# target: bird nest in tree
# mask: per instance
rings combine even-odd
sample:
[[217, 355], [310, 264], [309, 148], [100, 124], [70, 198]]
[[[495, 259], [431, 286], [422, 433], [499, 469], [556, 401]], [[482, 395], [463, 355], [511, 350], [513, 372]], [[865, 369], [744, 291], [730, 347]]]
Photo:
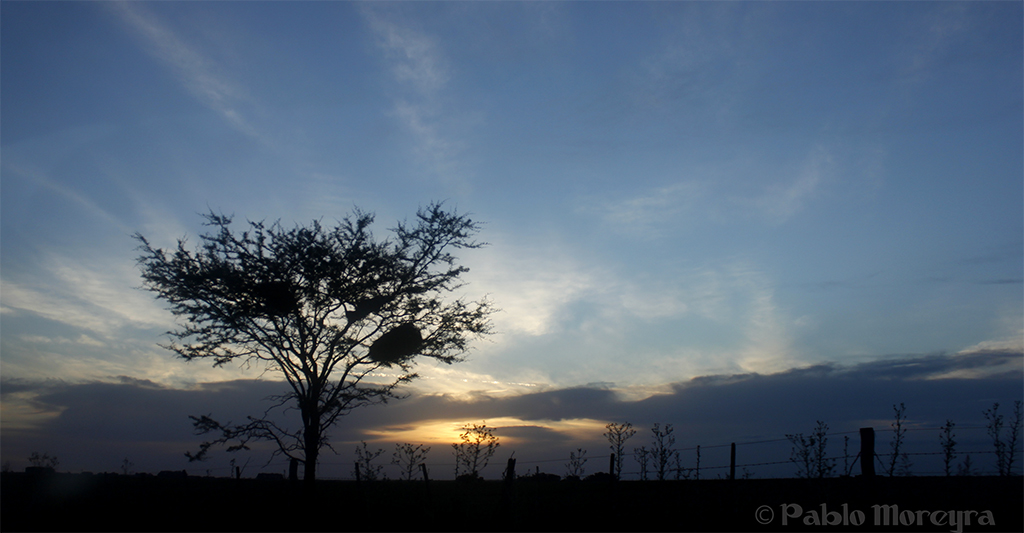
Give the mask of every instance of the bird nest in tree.
[[392, 329], [374, 341], [369, 350], [369, 355], [372, 360], [388, 365], [401, 362], [418, 353], [423, 343], [423, 339], [419, 329], [411, 323], [404, 323]]

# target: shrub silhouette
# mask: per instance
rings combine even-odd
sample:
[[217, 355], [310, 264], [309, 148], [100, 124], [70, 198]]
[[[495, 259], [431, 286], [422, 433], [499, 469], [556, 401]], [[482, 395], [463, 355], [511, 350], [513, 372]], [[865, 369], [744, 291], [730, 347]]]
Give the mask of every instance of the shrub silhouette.
[[566, 466], [567, 471], [566, 475], [566, 479], [573, 478], [580, 479], [584, 476], [585, 464], [587, 461], [586, 454], [586, 450], [579, 448], [576, 451], [570, 452], [570, 459]]
[[469, 476], [474, 479], [480, 477], [479, 472], [488, 465], [490, 459], [500, 445], [498, 437], [494, 436], [492, 428], [488, 428], [485, 422], [478, 425], [472, 424], [463, 428], [463, 433], [459, 435], [462, 442], [452, 444], [455, 461], [455, 473], [457, 480], [461, 476]]
[[992, 438], [997, 464], [997, 469], [1000, 476], [1012, 475], [1013, 464], [1016, 457], [1022, 419], [1022, 401], [1014, 401], [1014, 407], [1013, 418], [1010, 422], [1008, 440], [1004, 440], [1002, 429], [1004, 425], [1004, 415], [998, 413], [999, 403], [995, 402], [992, 408], [983, 411], [983, 415], [988, 422], [986, 426], [988, 435]]
[[610, 472], [618, 477], [621, 477], [624, 455], [625, 444], [628, 439], [635, 435], [636, 431], [632, 427], [631, 423], [627, 422], [619, 424], [613, 422], [606, 425], [607, 432], [602, 435], [609, 441], [611, 452], [615, 454], [614, 467], [614, 472]]
[[399, 466], [402, 480], [411, 480], [415, 479], [417, 467], [424, 462], [431, 447], [420, 444], [401, 443], [403, 444], [396, 444], [396, 448], [392, 460], [392, 464]]

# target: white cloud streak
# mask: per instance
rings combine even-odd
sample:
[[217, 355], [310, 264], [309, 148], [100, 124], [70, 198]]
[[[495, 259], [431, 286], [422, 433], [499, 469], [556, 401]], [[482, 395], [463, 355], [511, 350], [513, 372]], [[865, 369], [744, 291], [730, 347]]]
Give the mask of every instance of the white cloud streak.
[[363, 13], [371, 28], [378, 37], [380, 46], [391, 60], [393, 74], [398, 81], [410, 84], [417, 93], [424, 96], [434, 95], [443, 88], [449, 78], [448, 67], [435, 40], [426, 35], [398, 25], [370, 9], [364, 9]]
[[[681, 179], [666, 185], [649, 188], [635, 195], [615, 200], [587, 200], [576, 212], [597, 214], [618, 232], [646, 240], [657, 239], [671, 232], [696, 229], [706, 225], [734, 224], [738, 221], [760, 225], [766, 222], [776, 225], [783, 224], [798, 214], [821, 193], [822, 186], [834, 178], [834, 161], [830, 150], [817, 146], [809, 152], [793, 173], [783, 169], [769, 171], [747, 167], [732, 169], [727, 174], [711, 177], [712, 170], [688, 172], [699, 177]], [[750, 175], [767, 177], [751, 180]]]
[[457, 173], [457, 158], [465, 150], [465, 143], [451, 139], [442, 134], [437, 119], [437, 113], [431, 109], [431, 105], [416, 104], [401, 100], [396, 102], [393, 113], [403, 122], [405, 126], [416, 138], [417, 144], [415, 151], [419, 158], [430, 163], [438, 175], [451, 177]]
[[788, 183], [775, 184], [769, 187], [763, 195], [754, 199], [754, 203], [765, 217], [776, 223], [782, 223], [795, 215], [811, 200], [830, 171], [833, 161], [831, 156], [825, 149], [817, 148], [808, 155], [799, 173]]
[[927, 79], [929, 71], [939, 63], [941, 56], [954, 46], [958, 37], [968, 31], [973, 25], [966, 3], [950, 3], [946, 4], [937, 4], [937, 9], [928, 13], [919, 23], [923, 31], [912, 33], [918, 38], [906, 48], [904, 59], [906, 80], [912, 83], [918, 83]]
[[115, 2], [109, 6], [131, 29], [144, 38], [151, 47], [153, 54], [169, 66], [177, 75], [178, 81], [201, 103], [221, 116], [236, 130], [265, 144], [269, 144], [268, 140], [239, 110], [240, 104], [250, 100], [243, 89], [224, 75], [213, 61], [164, 25], [141, 4], [133, 2]]
[[131, 233], [131, 228], [87, 196], [72, 188], [59, 183], [49, 177], [47, 173], [34, 165], [29, 164], [25, 165], [11, 162], [7, 159], [4, 163], [5, 170], [25, 179], [34, 185], [48, 189], [63, 198], [82, 208], [86, 213], [110, 224], [123, 233]]
[[[741, 259], [648, 275], [614, 272], [592, 266], [570, 247], [552, 245], [514, 246], [500, 240], [468, 263], [472, 270], [467, 278], [474, 292], [487, 293], [504, 312], [493, 318], [499, 334], [479, 348], [490, 369], [498, 369], [496, 380], [507, 380], [506, 374], [520, 380], [520, 367], [524, 365], [535, 372], [529, 380], [563, 386], [606, 380], [611, 376], [622, 383], [653, 385], [668, 379], [687, 379], [697, 374], [726, 369], [737, 372], [768, 371], [800, 362], [802, 355], [794, 348], [792, 321], [778, 304], [770, 278]], [[692, 332], [692, 336], [668, 335], [671, 340], [645, 337], [651, 330]]]
[[699, 202], [707, 194], [707, 186], [697, 181], [682, 181], [653, 189], [636, 196], [617, 202], [607, 203], [602, 210], [606, 221], [619, 228], [648, 238], [661, 234], [660, 228], [675, 218], [693, 211]]
[[494, 319], [498, 332], [503, 334], [535, 336], [548, 334], [559, 330], [559, 316], [564, 316], [564, 308], [599, 286], [599, 275], [585, 267], [568, 253], [552, 244], [528, 247], [502, 241], [499, 235], [498, 243], [478, 252], [466, 262], [471, 268], [469, 278], [473, 291], [487, 294], [502, 311]]
[[1024, 329], [1020, 329], [1017, 334], [1010, 337], [996, 340], [989, 340], [981, 342], [957, 352], [958, 355], [968, 354], [986, 351], [1013, 351], [1024, 352]]
[[792, 322], [784, 319], [781, 311], [774, 300], [774, 291], [767, 287], [763, 281], [754, 277], [748, 277], [744, 282], [750, 284], [751, 299], [746, 312], [747, 316], [744, 328], [745, 346], [738, 355], [737, 363], [743, 370], [763, 373], [777, 371], [794, 366], [800, 362], [786, 324]]
[[377, 45], [383, 51], [392, 75], [405, 95], [396, 97], [392, 113], [414, 137], [416, 145], [414, 149], [415, 154], [431, 168], [436, 175], [447, 182], [466, 186], [459, 158], [466, 148], [466, 143], [445, 133], [446, 126], [455, 123], [451, 118], [461, 114], [442, 105], [442, 94], [451, 79], [451, 67], [436, 39], [426, 34], [399, 23], [373, 8], [366, 7], [361, 12], [377, 39]]
[[76, 259], [51, 253], [42, 263], [47, 272], [40, 278], [48, 280], [45, 285], [2, 280], [4, 307], [26, 310], [52, 320], [93, 332], [104, 338], [114, 335], [120, 327], [130, 324], [140, 327], [167, 327], [173, 324], [168, 313], [160, 308], [148, 295], [134, 289], [133, 283], [139, 278], [132, 262], [90, 264], [82, 257]]
[[712, 368], [734, 368], [745, 371], [763, 371], [784, 368], [799, 361], [799, 355], [794, 348], [788, 324], [792, 323], [776, 303], [771, 281], [761, 272], [739, 261], [716, 266], [709, 266], [681, 273], [671, 280], [643, 285], [631, 283], [618, 291], [624, 310], [643, 320], [656, 320], [687, 321], [697, 318], [719, 324], [733, 331], [733, 339], [716, 342], [718, 348], [696, 348], [684, 345], [677, 346], [674, 350], [689, 359], [698, 359]]

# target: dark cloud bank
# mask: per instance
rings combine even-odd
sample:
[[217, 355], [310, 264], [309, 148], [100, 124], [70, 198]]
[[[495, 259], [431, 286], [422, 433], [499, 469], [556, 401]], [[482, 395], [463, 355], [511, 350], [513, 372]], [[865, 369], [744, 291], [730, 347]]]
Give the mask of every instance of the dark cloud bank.
[[[702, 445], [702, 467], [710, 478], [725, 471], [706, 468], [728, 464], [728, 443], [737, 442], [739, 464], [786, 461], [791, 448], [784, 435], [810, 432], [818, 419], [830, 424], [830, 455], [843, 456], [843, 435], [849, 435], [851, 455], [857, 452], [857, 428], [872, 426], [878, 431], [876, 445], [880, 453], [888, 451], [894, 404], [905, 403], [910, 431], [905, 452], [939, 452], [937, 428], [950, 418], [957, 424], [958, 449], [967, 453], [991, 450], [982, 411], [997, 401], [1008, 418], [1014, 401], [1024, 397], [1024, 355], [1020, 351], [992, 350], [967, 354], [893, 358], [848, 366], [825, 364], [765, 375], [755, 374], [705, 376], [672, 385], [671, 392], [636, 401], [625, 401], [607, 384], [496, 398], [481, 394], [470, 399], [441, 395], [416, 395], [386, 405], [363, 408], [345, 417], [331, 435], [339, 455], [328, 454], [322, 470], [325, 476], [345, 477], [349, 473], [354, 442], [370, 440], [368, 431], [414, 427], [422, 420], [476, 421], [515, 418], [524, 422], [514, 427], [498, 427], [496, 434], [507, 441], [496, 457], [500, 463], [512, 452], [523, 467], [562, 474], [569, 452], [582, 447], [590, 452], [589, 472], [605, 470], [608, 447], [599, 431], [573, 436], [543, 426], [547, 422], [583, 419], [632, 423], [638, 431], [628, 447], [649, 444], [652, 423], [672, 424], [685, 465], [694, 466], [696, 445]], [[205, 384], [191, 390], [178, 390], [124, 377], [119, 382], [75, 384], [5, 380], [1, 386], [5, 404], [29, 400], [37, 410], [60, 413], [34, 429], [5, 428], [2, 434], [2, 458], [20, 469], [31, 451], [46, 451], [59, 457], [64, 470], [116, 471], [127, 456], [140, 472], [184, 468], [196, 473], [226, 474], [230, 454], [220, 452], [208, 463], [188, 463], [182, 452], [195, 449], [202, 438], [194, 435], [188, 415], [211, 414], [221, 420], [243, 420], [247, 414], [260, 414], [268, 405], [264, 398], [282, 391], [282, 384], [270, 381], [239, 381]], [[428, 460], [441, 478], [448, 474], [451, 449], [435, 446]], [[922, 474], [942, 469], [938, 456], [914, 456], [915, 471]], [[750, 467], [756, 476], [792, 475], [792, 465]], [[251, 472], [260, 470], [269, 453], [254, 453]], [[982, 454], [971, 457], [983, 469], [993, 461]], [[280, 459], [266, 469], [281, 471]]]

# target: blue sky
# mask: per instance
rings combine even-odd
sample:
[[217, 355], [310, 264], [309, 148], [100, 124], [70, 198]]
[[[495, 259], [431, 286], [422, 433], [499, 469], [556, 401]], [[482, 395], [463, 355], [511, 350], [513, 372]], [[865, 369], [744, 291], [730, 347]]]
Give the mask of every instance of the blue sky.
[[[914, 356], [1024, 350], [1024, 160], [1021, 3], [1009, 2], [344, 3], [340, 2], [214, 3], [4, 2], [2, 9], [0, 280], [2, 284], [2, 372], [7, 382], [118, 383], [121, 375], [184, 391], [204, 383], [256, 378], [256, 372], [183, 363], [156, 345], [174, 322], [160, 304], [141, 290], [132, 234], [138, 230], [162, 247], [202, 231], [200, 213], [213, 209], [243, 220], [334, 221], [357, 207], [377, 213], [377, 235], [435, 199], [486, 223], [480, 237], [491, 245], [460, 257], [471, 269], [463, 296], [489, 295], [503, 312], [495, 317], [496, 335], [475, 345], [469, 361], [452, 367], [424, 367], [416, 393], [503, 396], [600, 384], [636, 401], [697, 376], [781, 372], [816, 364], [854, 365]], [[62, 410], [25, 407], [28, 396], [6, 397], [6, 427], [37, 428]]]

